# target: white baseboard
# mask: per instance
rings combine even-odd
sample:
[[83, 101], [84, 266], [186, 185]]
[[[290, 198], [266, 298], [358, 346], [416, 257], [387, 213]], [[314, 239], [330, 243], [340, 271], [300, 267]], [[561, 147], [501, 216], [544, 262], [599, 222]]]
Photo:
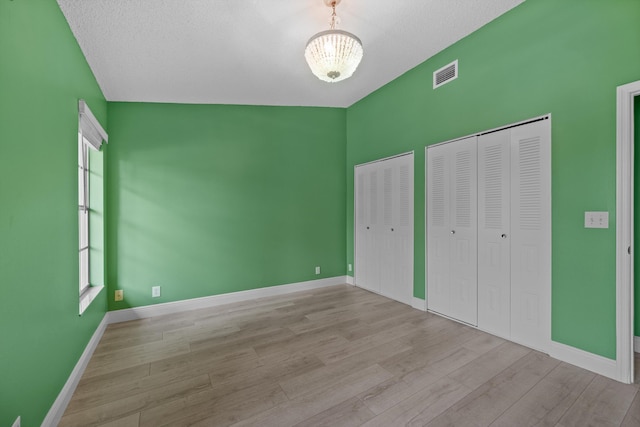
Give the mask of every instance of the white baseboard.
[[639, 353], [640, 353], [640, 337], [638, 336], [634, 336], [634, 352]]
[[354, 278], [355, 277], [347, 275], [346, 278], [346, 283], [350, 285], [355, 285]]
[[411, 303], [412, 308], [426, 312], [427, 310], [426, 300], [414, 297], [412, 299], [412, 305]]
[[616, 361], [612, 359], [607, 358], [582, 350], [567, 345], [552, 341], [549, 355], [552, 357], [607, 377], [619, 381], [617, 371]]
[[108, 324], [108, 317], [105, 315], [98, 326], [66, 382], [41, 425], [43, 427], [54, 427], [58, 425], [84, 372], [84, 371], [90, 360], [92, 355], [98, 344]]
[[146, 306], [113, 311], [107, 313], [108, 323], [118, 323], [133, 320], [211, 307], [265, 297], [281, 295], [300, 291], [309, 290], [349, 283], [346, 275], [337, 277], [321, 279], [249, 290], [178, 301]]

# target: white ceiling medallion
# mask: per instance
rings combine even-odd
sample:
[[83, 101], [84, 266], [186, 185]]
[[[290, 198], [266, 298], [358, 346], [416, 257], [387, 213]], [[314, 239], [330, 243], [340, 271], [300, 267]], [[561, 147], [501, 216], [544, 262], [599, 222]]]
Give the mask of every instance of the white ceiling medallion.
[[363, 56], [363, 48], [360, 39], [354, 35], [348, 32], [335, 29], [337, 21], [337, 17], [335, 8], [340, 2], [340, 0], [324, 0], [325, 4], [333, 9], [330, 21], [330, 30], [319, 32], [312, 37], [307, 44], [305, 51], [305, 58], [314, 75], [315, 75], [321, 80], [328, 82], [337, 82], [349, 78], [354, 72], [358, 66]]

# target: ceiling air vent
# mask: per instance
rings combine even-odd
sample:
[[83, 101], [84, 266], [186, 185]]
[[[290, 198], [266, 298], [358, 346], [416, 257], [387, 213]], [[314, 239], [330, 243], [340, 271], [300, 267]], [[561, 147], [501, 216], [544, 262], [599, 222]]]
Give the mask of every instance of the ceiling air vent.
[[433, 74], [433, 87], [434, 89], [456, 79], [458, 76], [458, 60], [456, 60], [451, 63], [437, 70]]

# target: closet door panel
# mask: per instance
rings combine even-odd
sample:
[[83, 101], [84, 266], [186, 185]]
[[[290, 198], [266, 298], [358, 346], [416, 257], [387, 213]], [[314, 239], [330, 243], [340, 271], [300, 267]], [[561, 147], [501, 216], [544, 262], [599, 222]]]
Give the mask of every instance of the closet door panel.
[[375, 163], [368, 166], [370, 169], [367, 179], [369, 183], [369, 201], [368, 205], [369, 221], [366, 237], [367, 259], [366, 265], [367, 271], [367, 282], [364, 287], [378, 293], [380, 292], [381, 274], [381, 256], [383, 243], [381, 234], [382, 230], [381, 218], [380, 171], [379, 164]]
[[451, 254], [451, 316], [472, 325], [477, 325], [477, 151], [476, 138], [473, 137], [451, 143], [451, 172], [450, 176], [451, 186]]
[[381, 238], [377, 235], [379, 231], [379, 189], [377, 164], [369, 164], [356, 168], [356, 253], [356, 270], [355, 282], [357, 286], [376, 292], [380, 292], [380, 267], [379, 263]]
[[394, 289], [397, 285], [395, 278], [395, 242], [393, 233], [391, 231], [395, 220], [393, 211], [394, 201], [394, 172], [397, 163], [396, 159], [390, 159], [379, 163], [381, 170], [382, 223], [379, 229], [382, 247], [380, 259], [381, 267], [380, 293], [390, 298], [394, 298]]
[[476, 138], [473, 137], [428, 149], [427, 216], [428, 263], [427, 272], [427, 303], [429, 309], [473, 325], [477, 325], [477, 157]]
[[394, 258], [393, 267], [394, 271], [393, 275], [395, 282], [391, 295], [392, 299], [411, 305], [413, 296], [413, 261], [414, 257], [413, 246], [413, 221], [414, 203], [413, 199], [414, 189], [414, 158], [413, 153], [411, 155], [403, 156], [396, 159], [396, 165], [394, 169], [393, 192], [393, 222], [390, 232], [393, 237], [394, 248], [391, 256]]
[[512, 129], [511, 140], [511, 160], [512, 178], [511, 187], [512, 209], [511, 219], [512, 227], [511, 290], [512, 294], [511, 315], [512, 322], [511, 331], [512, 340], [542, 351], [547, 350], [550, 342], [551, 276], [551, 187], [550, 120], [545, 120]]
[[510, 282], [510, 130], [504, 130], [483, 135], [478, 138], [478, 327], [493, 334], [508, 338], [510, 334], [511, 301]]
[[381, 283], [381, 294], [393, 299], [410, 305], [413, 295], [413, 153], [387, 160], [383, 162], [383, 217], [382, 234], [384, 241], [382, 266], [384, 270]]
[[355, 175], [354, 179], [355, 191], [355, 248], [354, 247], [355, 274], [354, 281], [357, 286], [362, 287], [367, 283], [367, 241], [368, 203], [369, 203], [367, 175], [367, 171], [365, 167], [355, 167]]
[[450, 148], [446, 144], [427, 149], [427, 285], [427, 309], [450, 316], [451, 298], [450, 282], [451, 270], [450, 257], [451, 253], [450, 196]]

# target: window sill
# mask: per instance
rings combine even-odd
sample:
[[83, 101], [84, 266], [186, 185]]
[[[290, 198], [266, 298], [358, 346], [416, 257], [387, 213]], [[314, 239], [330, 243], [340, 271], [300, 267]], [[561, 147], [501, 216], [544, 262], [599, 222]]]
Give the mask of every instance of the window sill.
[[101, 285], [102, 286], [91, 286], [84, 291], [80, 296], [79, 309], [79, 315], [82, 315], [84, 311], [88, 308], [91, 303], [102, 290], [105, 287]]

